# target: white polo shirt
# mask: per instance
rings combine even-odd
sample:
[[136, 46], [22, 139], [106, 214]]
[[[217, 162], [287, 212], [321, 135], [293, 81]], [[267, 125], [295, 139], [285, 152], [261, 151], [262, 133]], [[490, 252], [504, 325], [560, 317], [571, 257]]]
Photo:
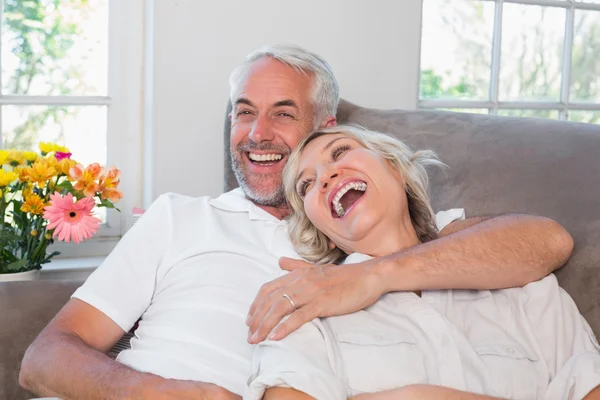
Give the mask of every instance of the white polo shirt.
[[[600, 348], [590, 328], [567, 293], [559, 287], [554, 274], [524, 287], [499, 290], [453, 290], [423, 291], [422, 298], [411, 292], [388, 293], [372, 306], [353, 314], [314, 320], [279, 342], [266, 341], [256, 346], [253, 372], [244, 399], [261, 399], [266, 388], [275, 386], [292, 387], [318, 399], [339, 400], [366, 392], [377, 392], [414, 384], [428, 384], [449, 387], [459, 390], [504, 398], [529, 400], [536, 399], [559, 400], [581, 399], [600, 383]], [[346, 263], [365, 261], [369, 256], [354, 254], [347, 258]]]
[[[100, 310], [127, 332], [142, 315], [129, 350], [122, 352], [117, 360], [137, 370], [153, 373], [168, 378], [204, 381], [216, 384], [241, 395], [251, 372], [253, 347], [247, 343], [248, 329], [245, 322], [248, 310], [261, 285], [284, 274], [277, 264], [281, 256], [299, 258], [289, 241], [286, 222], [279, 220], [247, 200], [239, 188], [214, 199], [206, 197], [194, 198], [173, 194], [161, 195], [123, 238], [105, 261], [73, 295]], [[461, 211], [439, 214], [444, 225], [459, 217]]]

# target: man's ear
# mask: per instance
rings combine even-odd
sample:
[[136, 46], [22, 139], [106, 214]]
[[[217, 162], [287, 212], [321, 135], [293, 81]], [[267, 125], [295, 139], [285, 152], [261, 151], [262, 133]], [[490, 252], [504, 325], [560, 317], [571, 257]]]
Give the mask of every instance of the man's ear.
[[231, 111], [228, 115], [229, 120], [232, 121], [232, 113]]
[[322, 128], [327, 128], [332, 127], [337, 125], [337, 121], [335, 117], [333, 116], [329, 116], [324, 122]]

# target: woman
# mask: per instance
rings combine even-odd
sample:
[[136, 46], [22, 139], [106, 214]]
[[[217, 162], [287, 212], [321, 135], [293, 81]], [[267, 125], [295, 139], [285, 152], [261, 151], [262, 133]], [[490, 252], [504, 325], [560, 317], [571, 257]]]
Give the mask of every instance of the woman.
[[[483, 399], [489, 396], [516, 399], [600, 399], [600, 349], [589, 326], [581, 316], [571, 298], [559, 288], [555, 277], [551, 275], [526, 287], [491, 291], [442, 290], [419, 293], [396, 292], [385, 295], [371, 307], [350, 315], [314, 320], [280, 342], [266, 341], [256, 347], [253, 375], [249, 378], [248, 398], [283, 399], [315, 398], [320, 399], [399, 399], [408, 398]], [[284, 176], [286, 193], [293, 212], [289, 222], [290, 236], [299, 254], [310, 261], [355, 263], [371, 257], [386, 255], [435, 238], [437, 234], [427, 192], [426, 165], [440, 164], [431, 151], [413, 152], [402, 143], [385, 135], [355, 127], [339, 126], [315, 132], [300, 143], [288, 162]]]

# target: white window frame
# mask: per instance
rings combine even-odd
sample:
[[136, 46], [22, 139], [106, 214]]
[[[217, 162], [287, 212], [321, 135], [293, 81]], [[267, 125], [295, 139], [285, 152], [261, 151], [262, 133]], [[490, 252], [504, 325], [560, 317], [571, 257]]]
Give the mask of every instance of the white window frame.
[[[142, 132], [144, 32], [144, 0], [109, 0], [108, 75], [107, 96], [50, 96], [0, 95], [0, 106], [9, 105], [49, 105], [72, 106], [107, 106], [107, 166], [113, 165], [121, 170], [120, 190], [126, 195], [117, 205], [121, 213], [111, 209], [107, 214], [107, 223], [103, 224], [95, 236], [87, 241], [77, 244], [55, 242], [48, 251], [61, 251], [60, 258], [102, 256], [108, 255], [131, 223], [131, 208], [141, 205], [141, 179], [142, 175], [141, 160]], [[4, 3], [0, 0], [0, 12]]]
[[[600, 4], [584, 3], [573, 0], [476, 0], [495, 3], [495, 10], [493, 34], [490, 84], [488, 100], [433, 99], [421, 100], [419, 89], [417, 103], [419, 109], [487, 109], [489, 114], [497, 115], [499, 110], [559, 110], [559, 120], [568, 120], [568, 111], [600, 111], [600, 103], [588, 102], [570, 102], [572, 50], [574, 34], [575, 10], [592, 10], [600, 12]], [[503, 5], [506, 3], [529, 5], [548, 6], [566, 9], [566, 21], [563, 54], [563, 62], [560, 101], [499, 101], [499, 90], [503, 11]], [[422, 71], [419, 67], [419, 77]]]

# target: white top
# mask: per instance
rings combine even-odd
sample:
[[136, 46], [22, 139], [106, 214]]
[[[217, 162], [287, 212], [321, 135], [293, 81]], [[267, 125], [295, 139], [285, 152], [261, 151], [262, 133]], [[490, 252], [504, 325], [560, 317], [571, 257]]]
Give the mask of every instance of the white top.
[[235, 393], [242, 394], [251, 370], [253, 347], [247, 343], [248, 326], [244, 325], [249, 308], [261, 285], [284, 274], [277, 264], [281, 256], [299, 258], [288, 239], [287, 225], [248, 201], [239, 188], [213, 200], [207, 197], [195, 198], [172, 194], [160, 196], [138, 222], [132, 227], [105, 261], [73, 295], [100, 310], [127, 332], [142, 315], [129, 350], [123, 351], [117, 360], [136, 369], [169, 378], [196, 380], [217, 384]]
[[[581, 399], [600, 383], [600, 348], [590, 328], [567, 293], [558, 286], [555, 276], [551, 275], [524, 287], [499, 290], [453, 290], [423, 291], [422, 298], [411, 292], [399, 292], [386, 294], [370, 308], [349, 315], [313, 320], [280, 342], [266, 341], [256, 347], [251, 378], [244, 399], [260, 399], [266, 388], [275, 386], [292, 387], [318, 399], [335, 400], [366, 392], [375, 392], [420, 383], [438, 385], [465, 391], [512, 399]], [[347, 263], [364, 261], [368, 256], [354, 254], [347, 258]]]

